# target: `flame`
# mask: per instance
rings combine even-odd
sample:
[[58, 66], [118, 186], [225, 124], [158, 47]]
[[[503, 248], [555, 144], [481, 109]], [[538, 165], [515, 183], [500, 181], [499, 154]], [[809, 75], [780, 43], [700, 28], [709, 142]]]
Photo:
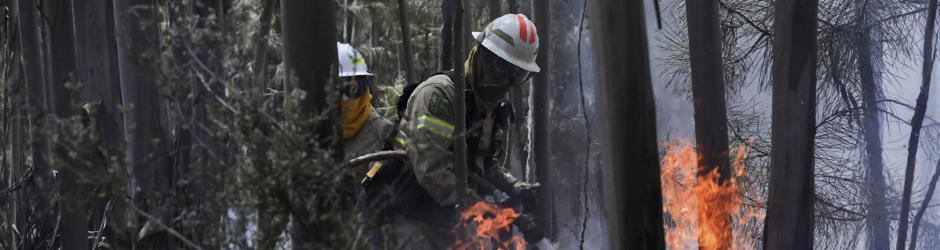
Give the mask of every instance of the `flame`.
[[[510, 208], [500, 208], [499, 206], [483, 201], [479, 201], [471, 207], [460, 214], [460, 222], [455, 230], [458, 236], [458, 241], [448, 249], [470, 249], [477, 248], [482, 250], [495, 248], [498, 249], [526, 249], [527, 242], [522, 237], [512, 234], [511, 225], [521, 214]], [[510, 235], [512, 236], [503, 241], [501, 235]]]
[[666, 153], [662, 160], [662, 171], [661, 175], [663, 196], [663, 209], [667, 216], [665, 225], [667, 246], [671, 249], [730, 249], [734, 247], [747, 249], [755, 247], [752, 241], [743, 231], [749, 223], [761, 223], [763, 214], [751, 206], [746, 206], [738, 182], [744, 175], [745, 160], [749, 150], [743, 145], [739, 147], [731, 164], [734, 174], [726, 181], [719, 184], [720, 177], [717, 168], [704, 175], [697, 175], [697, 164], [699, 157], [690, 143], [684, 141], [662, 143]]

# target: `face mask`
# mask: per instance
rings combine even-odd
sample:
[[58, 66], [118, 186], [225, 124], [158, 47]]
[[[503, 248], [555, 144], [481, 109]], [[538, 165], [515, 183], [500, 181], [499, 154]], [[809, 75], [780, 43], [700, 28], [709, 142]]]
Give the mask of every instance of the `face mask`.
[[361, 128], [367, 120], [372, 110], [371, 100], [372, 96], [369, 90], [365, 89], [363, 93], [358, 98], [352, 99], [344, 99], [341, 103], [341, 109], [344, 117], [343, 136], [344, 139], [350, 139], [356, 136]]
[[473, 59], [471, 69], [471, 86], [482, 103], [487, 110], [492, 110], [499, 102], [512, 86], [526, 82], [531, 75], [531, 72], [526, 71], [504, 60], [488, 50], [478, 46], [471, 52]]

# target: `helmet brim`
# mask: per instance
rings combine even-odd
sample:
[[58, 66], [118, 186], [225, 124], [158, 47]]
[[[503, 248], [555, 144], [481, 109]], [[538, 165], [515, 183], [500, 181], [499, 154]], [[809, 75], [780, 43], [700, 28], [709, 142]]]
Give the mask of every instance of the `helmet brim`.
[[365, 76], [374, 76], [374, 74], [367, 72], [354, 72], [356, 73], [350, 72], [341, 72], [339, 75], [339, 77], [346, 77]]
[[478, 43], [498, 56], [504, 60], [516, 66], [528, 71], [535, 73], [540, 72], [540, 67], [534, 62], [522, 62], [514, 59], [506, 52], [502, 49], [483, 37], [482, 32], [471, 32], [471, 34]]

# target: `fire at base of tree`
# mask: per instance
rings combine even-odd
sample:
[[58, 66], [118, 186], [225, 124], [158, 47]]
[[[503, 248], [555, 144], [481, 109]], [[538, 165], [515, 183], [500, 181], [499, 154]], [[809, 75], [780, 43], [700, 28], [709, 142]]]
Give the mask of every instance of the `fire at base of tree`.
[[936, 193], [940, 177], [940, 113], [934, 76], [937, 0], [147, 0], [0, 0], [0, 249], [479, 249], [483, 250], [560, 249], [940, 249], [940, 210]]
[[761, 207], [765, 206], [745, 199], [745, 196], [754, 194], [754, 190], [743, 189], [737, 183], [745, 181], [746, 158], [749, 152], [747, 146], [741, 145], [736, 151], [731, 164], [735, 175], [721, 183], [717, 168], [702, 175], [698, 169], [698, 163], [700, 158], [691, 144], [683, 141], [661, 143], [665, 155], [662, 158], [663, 209], [665, 216], [666, 241], [669, 249], [756, 249], [758, 240], [755, 236], [757, 232], [748, 231], [763, 222], [764, 212]]

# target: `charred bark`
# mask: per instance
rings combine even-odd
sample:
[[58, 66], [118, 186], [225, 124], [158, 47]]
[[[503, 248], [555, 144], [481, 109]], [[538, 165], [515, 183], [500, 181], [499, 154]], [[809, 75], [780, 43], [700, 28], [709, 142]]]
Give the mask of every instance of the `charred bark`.
[[[467, 149], [466, 132], [466, 116], [467, 116], [465, 95], [460, 93], [464, 93], [466, 89], [464, 77], [455, 77], [454, 82], [456, 93], [453, 104], [455, 115], [455, 125], [453, 146], [454, 150], [455, 188], [457, 203], [460, 207], [466, 207], [466, 193], [468, 173], [467, 160], [468, 154]], [[465, 74], [463, 64], [465, 60], [465, 52], [464, 48], [467, 40], [462, 36], [467, 30], [466, 13], [465, 11], [466, 1], [462, 0], [456, 0], [453, 7], [454, 25], [453, 64], [455, 67], [455, 75], [462, 76]]]
[[[914, 114], [911, 120], [911, 131], [908, 146], [908, 152], [905, 173], [904, 185], [902, 195], [901, 207], [896, 240], [896, 250], [904, 250], [907, 238], [908, 224], [910, 213], [911, 194], [913, 186], [915, 168], [921, 130], [926, 113], [927, 105], [930, 89], [933, 64], [933, 59], [935, 55], [933, 44], [935, 37], [935, 24], [937, 13], [937, 0], [929, 0], [927, 8], [927, 17], [925, 31], [923, 53], [922, 84], [916, 102], [914, 110]], [[912, 246], [913, 242], [917, 239], [912, 239]]]
[[772, 128], [772, 145], [769, 193], [764, 247], [768, 249], [812, 249], [814, 226], [813, 210], [814, 198], [814, 152], [816, 92], [816, 26], [817, 0], [780, 0], [775, 3], [775, 21], [773, 71]]
[[[727, 120], [725, 100], [725, 87], [722, 62], [721, 37], [719, 26], [718, 0], [686, 1], [686, 8], [689, 39], [689, 50], [691, 69], [691, 78], [697, 151], [699, 158], [697, 167], [699, 176], [706, 176], [716, 171], [720, 177], [716, 180], [720, 186], [731, 177], [732, 172], [730, 167], [729, 156]], [[715, 218], [728, 222], [720, 224], [719, 232], [711, 232], [723, 239], [730, 239], [721, 243], [720, 249], [731, 248], [732, 231], [730, 214], [725, 218]], [[730, 197], [714, 202], [731, 202]], [[699, 235], [699, 241], [703, 242], [704, 235]]]
[[550, 182], [551, 178], [550, 171], [551, 154], [550, 135], [551, 124], [550, 109], [551, 88], [550, 81], [552, 43], [543, 41], [551, 41], [551, 14], [549, 1], [537, 1], [535, 5], [535, 23], [539, 33], [539, 51], [536, 63], [542, 67], [542, 72], [535, 75], [531, 85], [532, 111], [532, 153], [535, 177], [540, 185], [537, 196], [537, 201], [540, 205], [536, 207], [536, 222], [549, 239], [555, 239], [553, 202], [554, 194], [552, 186]]
[[664, 237], [660, 172], [656, 134], [655, 105], [651, 82], [648, 47], [643, 2], [638, 0], [620, 1], [587, 1], [591, 18], [597, 81], [595, 86], [598, 94], [598, 108], [601, 114], [607, 118], [607, 123], [602, 125], [603, 145], [609, 145], [603, 153], [608, 160], [603, 169], [607, 219], [612, 222], [608, 230], [611, 249], [665, 249]]
[[[167, 145], [168, 140], [164, 132], [156, 79], [156, 66], [159, 65], [157, 8], [154, 1], [144, 0], [133, 1], [113, 1], [118, 67], [120, 78], [123, 106], [129, 109], [124, 112], [124, 126], [127, 139], [126, 152], [128, 165], [132, 174], [133, 206], [139, 207], [144, 212], [155, 216], [161, 223], [166, 224], [167, 217], [171, 214], [168, 207], [164, 206], [162, 201], [168, 198], [171, 187], [169, 157]], [[165, 249], [171, 246], [167, 233], [161, 231], [141, 235], [136, 245], [145, 249]], [[154, 223], [142, 215], [137, 217], [142, 231], [147, 232], [148, 224]]]

